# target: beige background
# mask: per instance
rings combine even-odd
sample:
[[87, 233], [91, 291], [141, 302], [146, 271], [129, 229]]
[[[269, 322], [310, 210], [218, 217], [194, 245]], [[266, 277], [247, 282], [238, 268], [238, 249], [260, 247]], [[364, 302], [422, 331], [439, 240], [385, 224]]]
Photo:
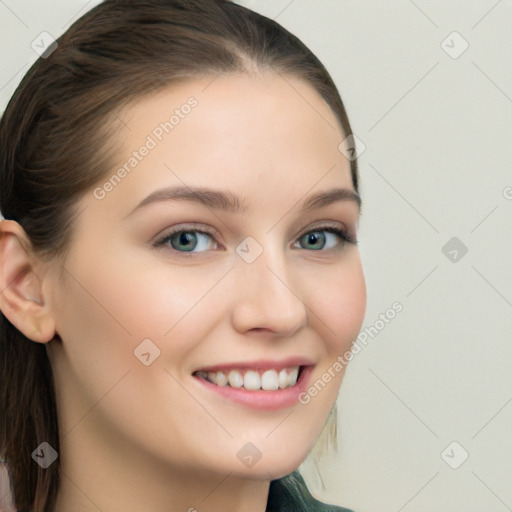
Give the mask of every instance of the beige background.
[[[361, 250], [366, 273], [369, 299], [364, 328], [379, 326], [377, 319], [397, 300], [404, 308], [351, 361], [340, 396], [339, 455], [324, 460], [321, 468], [325, 489], [310, 466], [305, 469], [308, 480], [320, 498], [364, 512], [449, 512], [504, 511], [512, 509], [512, 335], [512, 166], [512, 73], [510, 53], [512, 46], [512, 1], [352, 0], [248, 0], [240, 2], [277, 20], [301, 38], [321, 58], [338, 84], [355, 132], [366, 148], [360, 155], [361, 185], [364, 207], [360, 228]], [[1, 0], [0, 5], [0, 40], [1, 44], [0, 109], [4, 107], [20, 78], [37, 56], [29, 45], [44, 30], [57, 37], [75, 18], [99, 2], [82, 0]], [[460, 246], [442, 248], [455, 236]], [[462, 256], [461, 242], [469, 251]]]

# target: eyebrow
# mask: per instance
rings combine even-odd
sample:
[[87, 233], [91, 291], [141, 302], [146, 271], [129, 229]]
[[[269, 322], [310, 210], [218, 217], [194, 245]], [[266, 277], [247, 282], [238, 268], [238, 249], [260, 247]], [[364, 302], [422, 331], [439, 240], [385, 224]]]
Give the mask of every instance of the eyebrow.
[[[167, 201], [171, 201], [175, 200], [196, 202], [205, 206], [211, 209], [222, 210], [235, 213], [245, 213], [248, 209], [239, 198], [231, 191], [222, 191], [201, 187], [176, 186], [161, 189], [154, 191], [144, 199], [132, 210], [128, 216], [145, 207], [151, 204]], [[358, 193], [353, 190], [344, 188], [336, 188], [318, 192], [309, 196], [304, 200], [299, 208], [299, 213], [305, 213], [341, 201], [348, 201], [356, 203], [360, 212], [362, 204], [362, 200]]]

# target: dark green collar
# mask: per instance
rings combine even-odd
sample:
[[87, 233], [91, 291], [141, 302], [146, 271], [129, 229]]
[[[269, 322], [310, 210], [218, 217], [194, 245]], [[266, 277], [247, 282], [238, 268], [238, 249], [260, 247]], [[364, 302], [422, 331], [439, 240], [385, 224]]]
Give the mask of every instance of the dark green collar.
[[309, 491], [304, 480], [297, 470], [281, 479], [271, 481], [266, 512], [354, 512], [349, 509], [333, 505], [325, 504], [315, 499]]

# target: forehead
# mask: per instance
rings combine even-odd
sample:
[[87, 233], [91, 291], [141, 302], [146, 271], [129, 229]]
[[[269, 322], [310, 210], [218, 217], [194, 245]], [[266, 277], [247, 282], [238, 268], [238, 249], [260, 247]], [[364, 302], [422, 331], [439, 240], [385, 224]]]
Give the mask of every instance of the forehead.
[[109, 135], [116, 140], [117, 146], [112, 175], [123, 169], [122, 178], [108, 198], [111, 203], [116, 196], [134, 204], [158, 187], [174, 185], [217, 188], [227, 186], [241, 196], [249, 199], [243, 204], [250, 207], [252, 197], [260, 195], [268, 198], [260, 204], [270, 207], [279, 195], [295, 196], [299, 197], [318, 184], [322, 188], [336, 186], [353, 189], [349, 162], [337, 148], [345, 137], [335, 115], [320, 95], [308, 84], [295, 78], [274, 73], [207, 77], [177, 84], [128, 105], [119, 114], [120, 123]]
[[[207, 77], [178, 84], [162, 90], [150, 97], [144, 97], [128, 106], [122, 116], [128, 132], [123, 134], [123, 149], [128, 151], [139, 143], [141, 135], [152, 135], [158, 144], [181, 147], [184, 142], [189, 147], [202, 145], [212, 151], [218, 148], [214, 155], [236, 158], [238, 152], [247, 151], [259, 144], [271, 149], [277, 142], [289, 142], [286, 146], [280, 148], [283, 153], [289, 150], [305, 154], [310, 149], [329, 149], [337, 154], [338, 145], [344, 137], [335, 115], [323, 99], [311, 85], [296, 78], [275, 73], [268, 72], [263, 74], [247, 74]], [[297, 142], [310, 142], [300, 148]], [[240, 151], [225, 152], [225, 148], [236, 149]]]

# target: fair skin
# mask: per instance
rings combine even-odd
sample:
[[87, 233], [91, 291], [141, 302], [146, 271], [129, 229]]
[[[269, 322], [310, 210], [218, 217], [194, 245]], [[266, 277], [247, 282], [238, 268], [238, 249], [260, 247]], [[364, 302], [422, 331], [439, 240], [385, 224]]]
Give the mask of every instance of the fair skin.
[[[127, 106], [121, 113], [122, 121], [111, 135], [118, 145], [116, 161], [106, 180], [146, 141], [146, 137], [192, 96], [199, 103], [101, 200], [88, 191], [81, 200], [71, 243], [64, 260], [38, 260], [18, 223], [2, 221], [2, 283], [9, 284], [1, 299], [2, 312], [32, 340], [46, 344], [55, 379], [59, 416], [62, 481], [55, 512], [96, 512], [187, 511], [264, 512], [270, 481], [294, 471], [310, 451], [335, 401], [343, 375], [341, 370], [310, 403], [259, 407], [235, 401], [202, 382], [193, 372], [206, 367], [264, 360], [276, 363], [299, 357], [309, 364], [308, 386], [317, 381], [350, 346], [360, 330], [366, 306], [366, 290], [358, 248], [321, 228], [326, 222], [344, 229], [356, 239], [359, 214], [358, 203], [348, 198], [300, 213], [300, 205], [314, 193], [342, 188], [353, 192], [349, 162], [337, 148], [344, 136], [332, 111], [312, 87], [298, 80], [269, 73], [198, 79], [177, 85]], [[138, 204], [157, 189], [183, 185], [234, 193], [247, 209], [243, 212], [218, 209], [188, 200], [159, 200], [136, 209]], [[153, 243], [172, 228], [195, 222], [194, 230], [213, 230], [209, 235], [196, 234], [198, 244], [192, 253], [185, 253], [177, 236], [156, 248]], [[160, 349], [160, 356], [146, 367], [133, 353], [145, 338]], [[235, 251], [240, 243], [250, 235], [263, 250], [250, 264]], [[256, 446], [262, 458], [249, 468], [237, 455], [248, 442]], [[321, 239], [315, 244], [302, 234], [315, 231]]]

